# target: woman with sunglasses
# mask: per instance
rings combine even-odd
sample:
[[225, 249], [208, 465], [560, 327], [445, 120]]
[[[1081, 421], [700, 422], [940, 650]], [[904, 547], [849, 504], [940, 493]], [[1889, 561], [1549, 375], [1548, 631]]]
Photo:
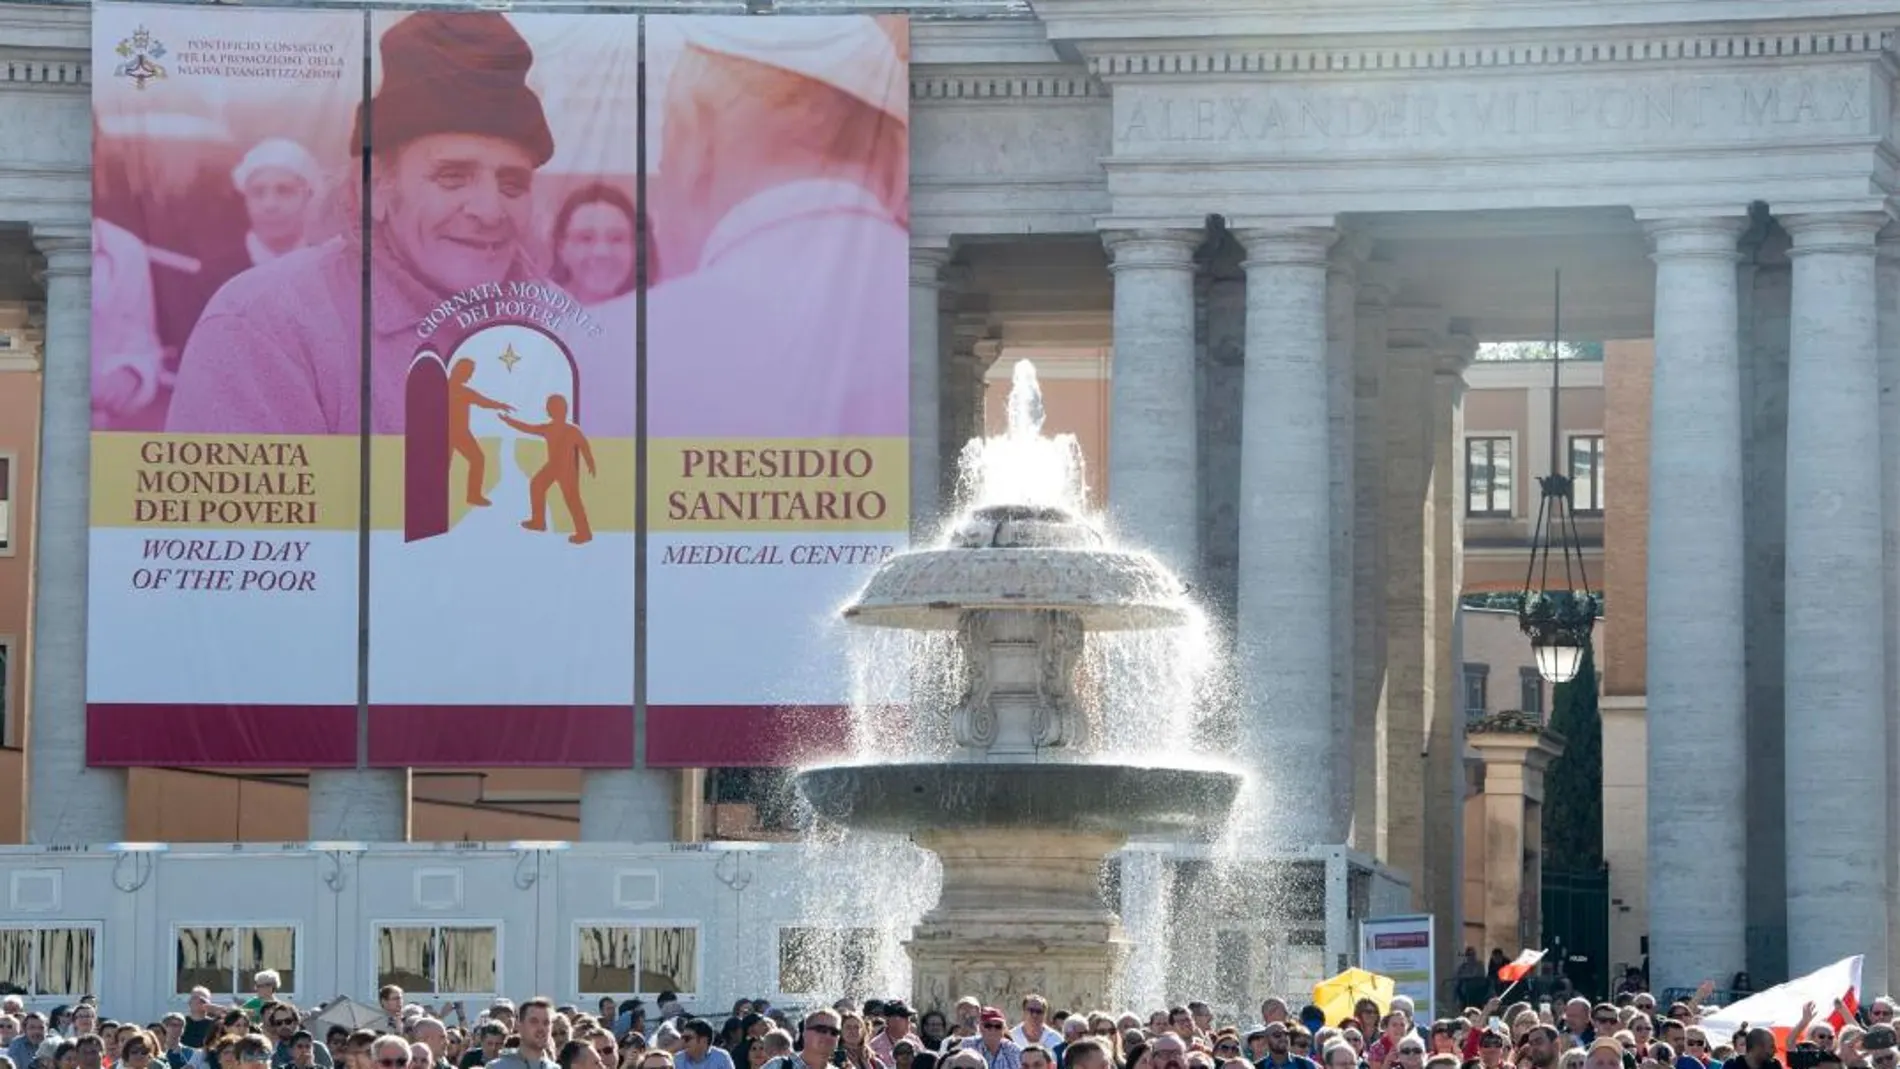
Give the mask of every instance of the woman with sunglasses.
[[126, 1027], [121, 1029], [118, 1037], [119, 1047], [116, 1061], [127, 1069], [150, 1069], [153, 1058], [159, 1047], [155, 1038], [135, 1028]]

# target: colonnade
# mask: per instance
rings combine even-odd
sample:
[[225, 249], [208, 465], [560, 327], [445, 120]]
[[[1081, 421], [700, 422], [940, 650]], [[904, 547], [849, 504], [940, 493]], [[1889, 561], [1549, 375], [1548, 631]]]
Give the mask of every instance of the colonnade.
[[[1154, 550], [1192, 580], [1202, 575], [1211, 502], [1231, 492], [1239, 549], [1231, 600], [1243, 705], [1238, 758], [1278, 785], [1260, 831], [1278, 844], [1349, 842], [1414, 875], [1420, 900], [1447, 912], [1457, 902], [1458, 842], [1447, 818], [1464, 792], [1455, 620], [1462, 455], [1458, 417], [1462, 370], [1474, 343], [1447, 311], [1400, 306], [1390, 269], [1328, 227], [1235, 230], [1245, 282], [1238, 463], [1231, 487], [1202, 485], [1197, 426], [1210, 399], [1197, 394], [1198, 363], [1215, 328], [1202, 285], [1204, 229], [1110, 231], [1116, 349], [1110, 409], [1111, 519], [1121, 537]], [[1891, 914], [1900, 932], [1900, 892], [1889, 891], [1889, 828], [1900, 828], [1890, 763], [1900, 760], [1900, 736], [1887, 722], [1900, 697], [1900, 564], [1900, 239], [1882, 212], [1782, 215], [1789, 251], [1784, 644], [1786, 729], [1776, 759], [1784, 763], [1787, 962], [1793, 973], [1884, 944]], [[1744, 279], [1736, 249], [1747, 219], [1737, 214], [1646, 219], [1656, 270], [1648, 578], [1650, 946], [1659, 984], [1689, 984], [1747, 968], [1750, 858], [1762, 856], [1747, 823], [1750, 765], [1765, 758], [1748, 740], [1744, 455]], [[86, 767], [84, 741], [91, 241], [84, 225], [35, 225], [32, 238], [46, 261], [47, 314], [31, 733], [31, 839], [42, 844], [116, 840], [124, 835], [124, 774]], [[953, 256], [947, 246], [912, 252], [913, 512], [922, 526], [938, 517], [949, 427], [945, 397], [968, 388], [941, 324], [941, 288]], [[312, 837], [371, 838], [407, 806], [405, 772], [342, 772], [312, 776]], [[621, 811], [654, 796], [601, 782]]]
[[[1881, 417], [1900, 378], [1900, 272], [1893, 265], [1900, 248], [1883, 212], [1777, 215], [1788, 240], [1790, 287], [1753, 293], [1753, 270], [1737, 267], [1742, 215], [1648, 219], [1657, 276], [1651, 423], [1648, 564], [1648, 902], [1652, 984], [1689, 987], [1707, 977], [1722, 985], [1761, 951], [1750, 938], [1784, 936], [1787, 972], [1795, 976], [1852, 954], [1867, 954], [1867, 990], [1885, 990], [1889, 912], [1897, 909], [1889, 884], [1894, 689], [1895, 495], [1895, 419]], [[1785, 482], [1775, 489], [1785, 515], [1749, 517], [1746, 424], [1777, 383], [1761, 384], [1762, 369], [1745, 367], [1756, 349], [1779, 344], [1754, 332], [1785, 329]], [[1762, 730], [1761, 697], [1748, 693], [1749, 660], [1777, 643], [1782, 667], [1773, 738]], [[1749, 524], [1772, 526], [1786, 556], [1770, 577], [1749, 565]], [[1784, 590], [1779, 613], [1750, 614], [1748, 585], [1773, 581]], [[1764, 903], [1749, 884], [1784, 878], [1785, 900]], [[1787, 300], [1787, 314], [1743, 313], [1750, 299]], [[1783, 811], [1764, 815], [1750, 795], [1774, 788]], [[1744, 623], [1779, 627], [1777, 635], [1747, 634]]]
[[[1193, 228], [1104, 232], [1113, 285], [1114, 358], [1109, 386], [1108, 518], [1118, 538], [1153, 551], [1192, 583], [1231, 636], [1237, 681], [1234, 754], [1265, 788], [1250, 814], [1253, 848], [1281, 851], [1348, 843], [1412, 874], [1418, 904], [1455, 917], [1463, 859], [1455, 819], [1427, 820], [1427, 814], [1457, 814], [1465, 789], [1455, 630], [1462, 376], [1476, 343], [1443, 309], [1398, 307], [1391, 265], [1369, 260], [1370, 243], [1327, 226], [1217, 231]], [[948, 372], [940, 312], [950, 256], [935, 247], [913, 254], [913, 381], [941, 383]], [[937, 471], [950, 457], [929, 454], [928, 435], [913, 438], [913, 509], [921, 518], [939, 508]], [[912, 400], [942, 419], [955, 407], [918, 390]], [[1234, 344], [1241, 350], [1239, 376], [1225, 363]]]
[[[1786, 314], [1746, 308], [1741, 248], [1750, 217], [1734, 214], [1643, 218], [1656, 270], [1648, 538], [1648, 907], [1653, 983], [1681, 987], [1747, 970], [1765, 939], [1784, 943], [1794, 975], [1851, 954], [1868, 953], [1868, 983], [1884, 983], [1889, 910], [1900, 932], [1900, 895], [1888, 892], [1889, 825], [1900, 829], [1888, 761], [1900, 762], [1900, 737], [1886, 722], [1900, 701], [1899, 663], [1900, 531], [1900, 239], [1881, 213], [1785, 215], [1791, 281]], [[1462, 527], [1461, 373], [1476, 344], [1448, 310], [1399, 304], [1392, 266], [1367, 259], [1368, 246], [1323, 227], [1236, 231], [1245, 277], [1244, 367], [1235, 502], [1239, 549], [1230, 605], [1241, 691], [1239, 759], [1280, 789], [1260, 815], [1262, 844], [1349, 843], [1412, 875], [1419, 906], [1457, 916], [1463, 752], [1456, 614]], [[1110, 517], [1119, 535], [1202, 580], [1210, 603], [1226, 601], [1208, 551], [1221, 491], [1195, 462], [1197, 423], [1231, 398], [1193, 391], [1195, 353], [1221, 335], [1221, 301], [1195, 282], [1209, 272], [1205, 230], [1109, 232], [1116, 346], [1110, 408]], [[1758, 329], [1786, 330], [1785, 516], [1748, 516], [1744, 405]], [[1782, 662], [1786, 717], [1766, 743], [1748, 686], [1756, 584], [1785, 581], [1785, 603], [1767, 618]], [[1750, 789], [1766, 761], [1776, 764], [1782, 835], [1751, 819]], [[1785, 563], [1770, 577], [1748, 559], [1744, 525], [1766, 522], [1785, 539]], [[1766, 920], [1747, 887], [1772, 875], [1786, 880], [1785, 914]], [[931, 259], [915, 282], [933, 288], [944, 260]], [[925, 374], [941, 346], [915, 364]]]

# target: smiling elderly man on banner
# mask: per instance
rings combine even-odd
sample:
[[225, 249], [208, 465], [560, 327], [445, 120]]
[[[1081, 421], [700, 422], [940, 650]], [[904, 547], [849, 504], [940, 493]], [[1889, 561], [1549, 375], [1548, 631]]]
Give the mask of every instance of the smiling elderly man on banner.
[[[384, 434], [402, 429], [405, 378], [418, 344], [417, 323], [444, 298], [470, 287], [538, 276], [521, 258], [532, 215], [530, 192], [535, 172], [552, 157], [555, 143], [539, 98], [525, 80], [534, 59], [531, 48], [505, 16], [495, 13], [424, 11], [392, 24], [381, 42], [383, 80], [366, 117], [359, 103], [351, 144], [360, 153], [368, 131], [371, 149], [371, 299], [372, 431]], [[281, 256], [235, 278], [211, 302], [186, 346], [168, 425], [173, 432], [353, 433], [358, 429], [361, 371], [362, 248], [354, 234]]]
[[907, 78], [902, 25], [862, 16], [822, 18], [698, 18], [686, 20], [686, 43], [663, 91], [659, 159], [651, 190], [655, 223], [678, 237], [667, 247], [684, 255], [682, 273], [649, 294], [649, 427], [654, 436], [775, 437], [834, 435], [904, 435], [908, 428]]

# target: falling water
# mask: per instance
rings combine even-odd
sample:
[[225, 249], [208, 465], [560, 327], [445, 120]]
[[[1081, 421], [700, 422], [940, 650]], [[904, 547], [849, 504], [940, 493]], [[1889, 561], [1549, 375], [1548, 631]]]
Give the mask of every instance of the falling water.
[[959, 508], [945, 533], [976, 509], [996, 505], [1026, 505], [1059, 508], [1095, 522], [1099, 530], [1099, 516], [1089, 508], [1082, 450], [1074, 434], [1043, 436], [1045, 409], [1035, 369], [1028, 360], [1020, 360], [1012, 371], [1012, 387], [1005, 406], [1006, 428], [1000, 436], [975, 438], [966, 444], [959, 455], [956, 503]]
[[[1077, 701], [1090, 708], [1097, 741], [1073, 759], [1138, 766], [1217, 766], [1216, 754], [1230, 751], [1235, 728], [1222, 643], [1206, 613], [1192, 607], [1185, 625], [1157, 630], [1088, 631], [1076, 677]], [[1138, 945], [1123, 985], [1122, 1008], [1152, 1007], [1186, 994], [1214, 996], [1219, 957], [1204, 940], [1181, 938], [1208, 915], [1256, 909], [1272, 880], [1238, 859], [1239, 823], [1232, 823], [1206, 863], [1172, 875], [1152, 847], [1131, 849], [1118, 866], [1128, 934]], [[840, 635], [850, 645], [853, 763], [880, 764], [946, 759], [954, 748], [948, 717], [964, 686], [962, 656], [954, 633], [848, 626]], [[908, 991], [909, 965], [898, 944], [935, 894], [934, 859], [904, 838], [820, 827], [809, 837], [812, 870], [843, 876], [821, 878], [806, 898], [805, 910], [833, 927], [882, 925], [885, 951], [857, 964], [874, 972], [846, 993], [844, 976], [826, 990], [832, 995]], [[959, 453], [954, 512], [935, 540], [938, 548], [979, 509], [1006, 504], [1062, 509], [1094, 530], [1103, 549], [1115, 549], [1086, 486], [1083, 453], [1073, 434], [1044, 435], [1045, 408], [1035, 369], [1027, 360], [1014, 365], [1003, 433], [971, 440]], [[866, 883], [898, 892], [867, 907], [855, 885]], [[1176, 926], [1174, 915], [1188, 909], [1198, 922]]]

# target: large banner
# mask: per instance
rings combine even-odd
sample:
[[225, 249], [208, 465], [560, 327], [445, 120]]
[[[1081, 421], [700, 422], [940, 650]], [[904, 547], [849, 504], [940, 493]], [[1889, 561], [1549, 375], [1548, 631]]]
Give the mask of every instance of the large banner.
[[361, 505], [359, 279], [354, 194], [360, 181], [349, 135], [362, 95], [362, 15], [355, 13], [100, 4], [93, 9], [94, 130], [93, 409], [88, 653], [89, 759], [94, 763], [323, 766], [356, 759]]
[[635, 286], [639, 17], [425, 11], [373, 13], [370, 188], [371, 426], [369, 758], [379, 765], [626, 765], [633, 759], [637, 369]]
[[[840, 738], [849, 678], [833, 623], [837, 607], [905, 537], [908, 463], [907, 29], [901, 18], [716, 18], [474, 11], [263, 11], [101, 4], [95, 8], [94, 442], [88, 757], [92, 763], [307, 767], [356, 763], [427, 767], [630, 765], [643, 691], [650, 765], [778, 764]], [[643, 617], [648, 678], [635, 678]]]
[[647, 369], [648, 762], [659, 766], [778, 764], [843, 743], [849, 678], [836, 613], [881, 559], [905, 545], [908, 520], [908, 25], [900, 18], [681, 17], [648, 19], [648, 189], [661, 281], [650, 293]]

